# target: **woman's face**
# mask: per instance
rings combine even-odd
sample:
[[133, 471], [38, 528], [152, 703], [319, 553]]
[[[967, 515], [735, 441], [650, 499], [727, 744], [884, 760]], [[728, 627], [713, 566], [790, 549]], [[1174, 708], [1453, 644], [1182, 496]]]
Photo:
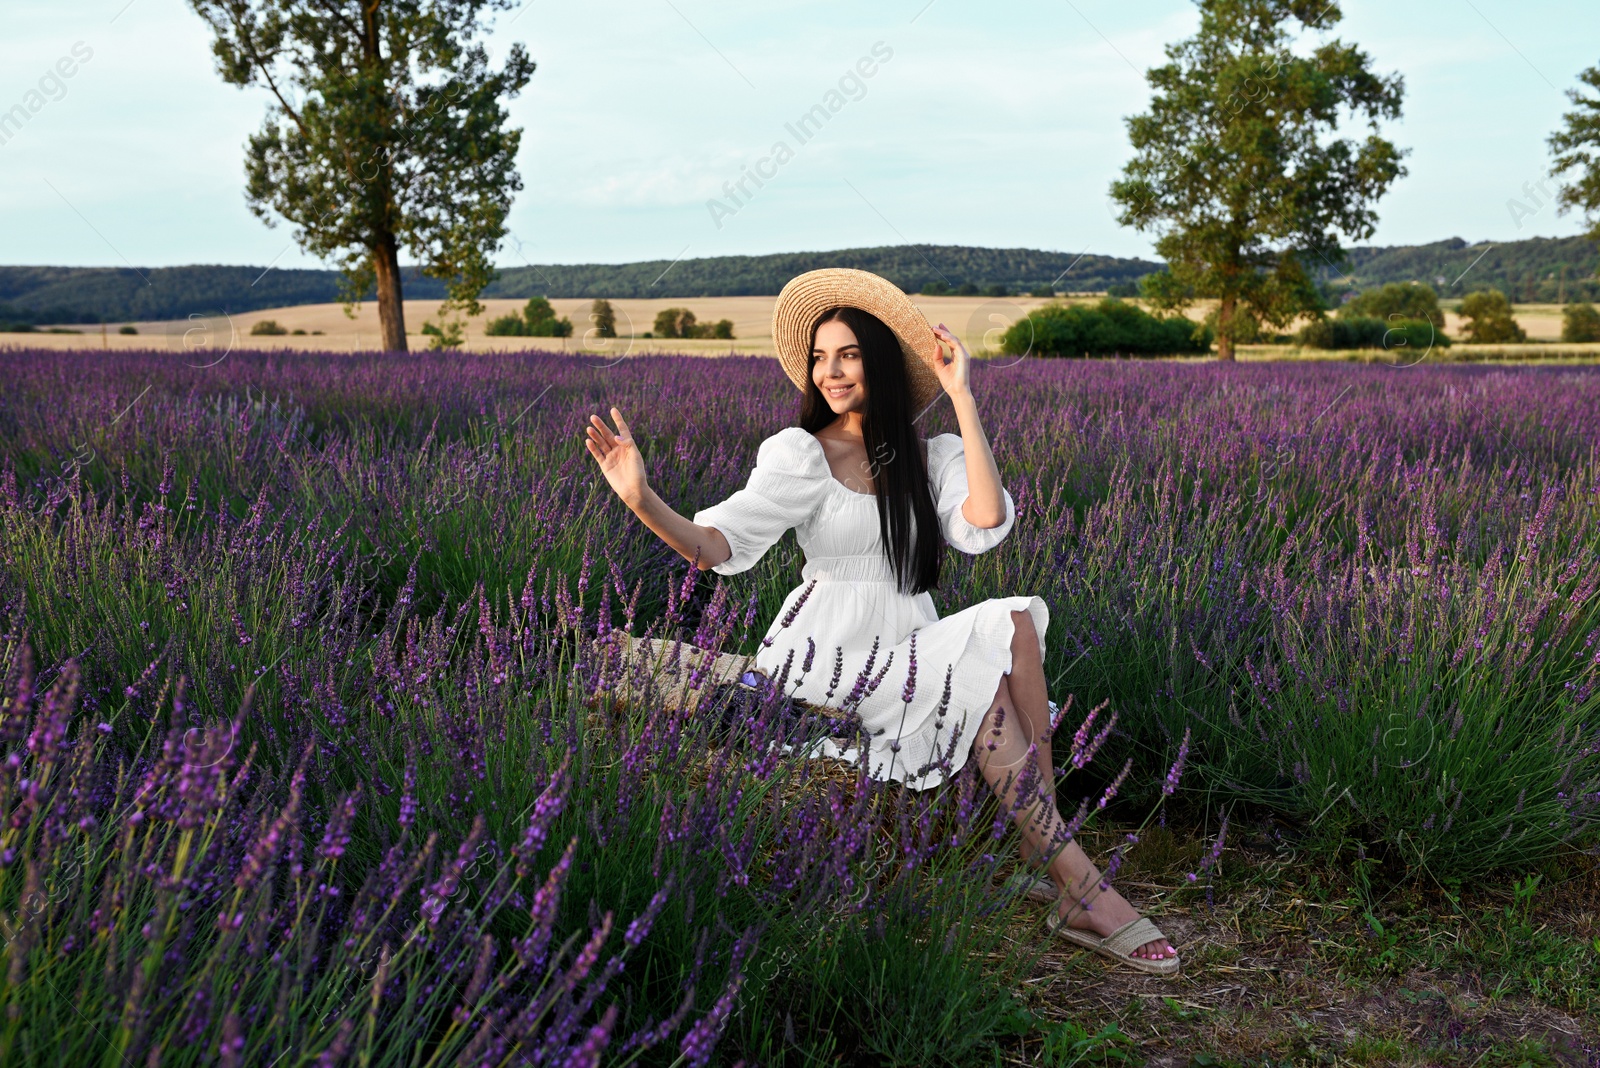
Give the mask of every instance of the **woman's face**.
[[864, 408], [866, 401], [861, 349], [852, 330], [841, 320], [829, 320], [817, 329], [812, 358], [812, 378], [833, 411], [838, 414]]

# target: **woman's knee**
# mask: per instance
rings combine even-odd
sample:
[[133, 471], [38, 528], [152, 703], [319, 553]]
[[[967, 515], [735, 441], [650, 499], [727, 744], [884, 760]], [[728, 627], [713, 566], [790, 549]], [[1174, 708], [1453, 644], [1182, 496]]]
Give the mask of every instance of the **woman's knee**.
[[1037, 656], [1039, 644], [1031, 613], [1025, 610], [1013, 610], [1011, 614], [1013, 625], [1012, 649], [1014, 653], [1026, 653]]

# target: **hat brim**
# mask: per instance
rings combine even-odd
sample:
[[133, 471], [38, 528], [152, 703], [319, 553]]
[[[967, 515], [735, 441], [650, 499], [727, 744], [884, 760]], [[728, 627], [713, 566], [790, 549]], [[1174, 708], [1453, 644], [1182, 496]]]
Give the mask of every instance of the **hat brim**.
[[824, 268], [796, 276], [781, 290], [773, 311], [772, 334], [780, 365], [796, 387], [805, 393], [811, 381], [813, 323], [828, 309], [843, 306], [857, 308], [872, 314], [887, 325], [900, 343], [914, 407], [919, 411], [936, 399], [942, 387], [932, 365], [941, 358], [937, 340], [929, 323], [904, 292], [888, 280], [870, 272], [847, 268]]

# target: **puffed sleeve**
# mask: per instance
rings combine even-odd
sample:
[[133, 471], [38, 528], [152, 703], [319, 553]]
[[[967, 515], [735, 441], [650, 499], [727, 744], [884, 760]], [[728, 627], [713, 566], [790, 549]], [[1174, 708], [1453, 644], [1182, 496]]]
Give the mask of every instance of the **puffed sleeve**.
[[710, 569], [725, 576], [742, 572], [753, 566], [786, 531], [806, 521], [820, 505], [832, 475], [820, 443], [810, 433], [799, 427], [788, 427], [765, 439], [760, 445], [755, 466], [745, 486], [720, 503], [694, 513], [691, 519], [694, 524], [715, 527], [727, 541], [732, 552], [729, 559]]
[[929, 439], [929, 457], [930, 479], [938, 487], [936, 507], [946, 542], [963, 553], [975, 555], [993, 548], [1005, 539], [1015, 522], [1015, 505], [1009, 491], [1001, 486], [1006, 518], [998, 527], [980, 528], [966, 519], [961, 510], [969, 494], [964, 445], [959, 435], [942, 434]]

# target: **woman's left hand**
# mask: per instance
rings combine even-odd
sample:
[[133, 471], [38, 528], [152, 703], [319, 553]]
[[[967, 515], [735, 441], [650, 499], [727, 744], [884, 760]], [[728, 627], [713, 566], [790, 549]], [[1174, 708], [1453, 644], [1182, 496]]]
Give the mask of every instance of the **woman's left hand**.
[[941, 323], [933, 327], [939, 350], [939, 358], [934, 365], [934, 369], [944, 391], [954, 397], [970, 393], [970, 354], [960, 339]]

